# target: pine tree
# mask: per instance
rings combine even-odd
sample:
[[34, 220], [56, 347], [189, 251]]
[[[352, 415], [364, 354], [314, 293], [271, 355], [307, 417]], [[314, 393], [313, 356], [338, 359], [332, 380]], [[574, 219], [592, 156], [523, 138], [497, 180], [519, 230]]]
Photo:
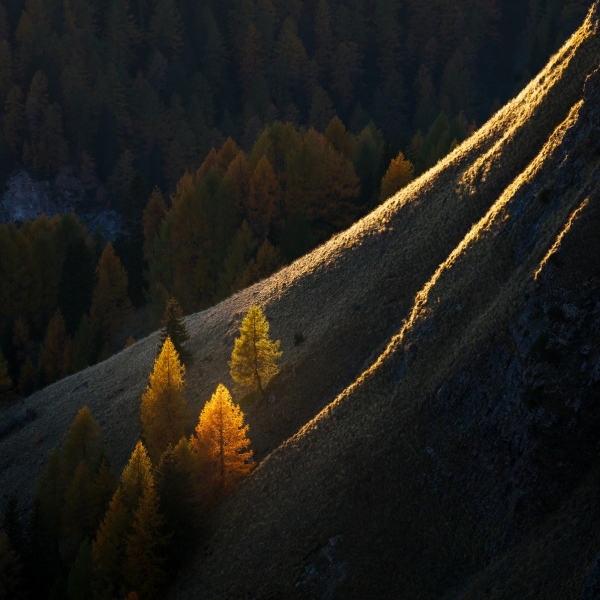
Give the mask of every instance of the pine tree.
[[411, 162], [406, 159], [401, 151], [396, 158], [392, 160], [388, 169], [382, 180], [381, 186], [380, 201], [382, 202], [394, 195], [398, 191], [410, 183], [414, 178], [414, 167]]
[[229, 363], [231, 376], [240, 390], [247, 391], [258, 390], [264, 397], [266, 388], [269, 382], [279, 372], [277, 361], [283, 353], [279, 349], [280, 341], [272, 342], [269, 337], [269, 324], [259, 306], [252, 306], [243, 320], [240, 329], [240, 337], [235, 339], [233, 351]]
[[67, 375], [71, 364], [71, 342], [67, 334], [64, 319], [59, 309], [49, 323], [45, 339], [40, 352], [40, 366], [44, 374], [45, 381], [50, 384]]
[[132, 310], [127, 290], [128, 281], [127, 274], [115, 253], [112, 246], [109, 242], [101, 255], [96, 271], [96, 284], [93, 295], [90, 313], [91, 317], [92, 330], [96, 339], [97, 348], [101, 349], [104, 344], [116, 348], [116, 337], [123, 326], [126, 318]]
[[160, 340], [160, 349], [163, 348], [167, 338], [169, 338], [173, 344], [182, 364], [186, 364], [191, 359], [191, 355], [185, 348], [185, 344], [190, 338], [180, 305], [173, 296], [167, 302], [162, 323], [162, 328]]
[[168, 336], [155, 363], [147, 388], [142, 397], [141, 412], [142, 425], [150, 456], [156, 464], [162, 453], [169, 444], [176, 444], [185, 433], [186, 427], [189, 421], [189, 413], [183, 393], [185, 388], [185, 367], [180, 364], [178, 353]]
[[8, 364], [3, 355], [0, 349], [0, 402], [12, 400], [15, 396], [14, 385], [12, 380], [8, 372]]
[[248, 449], [250, 445], [250, 439], [246, 436], [250, 425], [244, 425], [244, 415], [239, 406], [233, 403], [230, 393], [224, 385], [220, 384], [201, 412], [195, 434], [192, 438], [192, 444], [196, 450], [206, 460], [209, 474], [218, 495], [224, 494], [231, 490], [239, 480], [250, 472], [253, 466], [249, 461], [253, 455], [252, 451]]
[[163, 524], [163, 519], [159, 511], [159, 503], [153, 482], [149, 481], [146, 485], [138, 506], [133, 515], [132, 532], [127, 536], [126, 547], [125, 580], [129, 589], [136, 591], [141, 600], [151, 600], [155, 598], [158, 589], [166, 579], [166, 574], [162, 567], [163, 560], [161, 554], [166, 541], [161, 532]]

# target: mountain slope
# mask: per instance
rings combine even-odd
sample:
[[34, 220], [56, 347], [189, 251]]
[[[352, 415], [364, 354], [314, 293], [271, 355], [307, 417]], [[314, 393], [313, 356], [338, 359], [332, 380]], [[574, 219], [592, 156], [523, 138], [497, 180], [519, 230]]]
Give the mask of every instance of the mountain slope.
[[[206, 556], [201, 556], [174, 589], [171, 597], [260, 598], [314, 597], [323, 598], [514, 598], [519, 597], [576, 598], [594, 582], [588, 575], [600, 546], [597, 443], [600, 370], [600, 270], [597, 259], [600, 248], [599, 154], [600, 126], [600, 70], [589, 77], [584, 93], [529, 163], [517, 172], [416, 296], [411, 313], [380, 357], [326, 409], [268, 457], [223, 506]], [[490, 150], [459, 179], [457, 201], [468, 202], [484, 189], [493, 194], [489, 181], [509, 162]], [[516, 132], [528, 126], [525, 118], [514, 124]], [[435, 172], [450, 170], [454, 156]], [[544, 87], [546, 72], [533, 85]], [[420, 180], [412, 189], [425, 187], [428, 180]], [[494, 120], [479, 135], [493, 131]], [[589, 19], [597, 19], [596, 4]]]
[[[226, 364], [242, 317], [252, 303], [262, 304], [284, 352], [284, 370], [269, 390], [276, 398], [274, 404], [251, 406], [247, 411], [253, 447], [262, 464], [227, 500], [217, 521], [209, 558], [202, 555], [173, 592], [176, 597], [195, 597], [201, 592], [217, 597], [397, 597], [400, 589], [408, 597], [437, 597], [453, 589], [476, 595], [487, 579], [510, 563], [510, 548], [520, 556], [533, 549], [532, 527], [544, 525], [542, 517], [587, 477], [590, 465], [580, 468], [550, 495], [544, 486], [532, 486], [531, 468], [540, 482], [549, 482], [554, 469], [539, 470], [537, 450], [549, 444], [527, 431], [530, 424], [543, 429], [544, 417], [521, 405], [540, 402], [545, 392], [527, 379], [527, 355], [536, 343], [535, 355], [551, 352], [541, 335], [546, 313], [533, 305], [532, 277], [576, 208], [581, 215], [596, 214], [594, 191], [597, 161], [585, 140], [594, 139], [593, 88], [582, 103], [582, 85], [600, 58], [597, 2], [583, 25], [543, 71], [517, 98], [440, 164], [346, 232], [274, 276], [204, 312], [188, 317], [194, 363], [190, 366], [188, 396], [196, 414], [219, 382], [230, 383]], [[87, 403], [103, 426], [114, 466], [120, 470], [139, 435], [139, 401], [156, 354], [157, 336], [153, 335], [105, 362], [47, 388], [20, 404], [2, 408], [0, 481], [4, 495], [16, 490], [28, 499], [50, 448], [57, 444], [79, 408]], [[513, 324], [530, 318], [528, 310], [542, 319], [516, 335]], [[584, 219], [580, 217], [563, 239], [566, 244]], [[570, 411], [558, 425], [566, 430], [573, 417]], [[303, 332], [305, 343], [293, 346], [295, 332]], [[591, 565], [589, 555], [580, 561], [581, 574]], [[531, 500], [541, 493], [541, 507]], [[487, 572], [480, 569], [496, 556]]]

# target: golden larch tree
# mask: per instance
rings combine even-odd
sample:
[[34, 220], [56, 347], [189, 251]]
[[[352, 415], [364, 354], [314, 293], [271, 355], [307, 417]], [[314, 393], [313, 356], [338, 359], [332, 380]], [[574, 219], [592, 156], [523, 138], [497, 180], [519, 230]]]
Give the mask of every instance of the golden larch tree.
[[96, 270], [97, 280], [93, 295], [90, 313], [93, 331], [100, 346], [104, 344], [113, 345], [115, 341], [115, 336], [123, 326], [125, 318], [133, 309], [127, 292], [128, 282], [127, 274], [112, 246], [110, 241], [103, 251]]
[[382, 180], [381, 185], [380, 201], [385, 201], [411, 182], [414, 178], [414, 167], [412, 163], [404, 157], [401, 151], [397, 157], [392, 160], [387, 171]]
[[142, 397], [141, 410], [141, 418], [144, 435], [152, 461], [156, 464], [162, 453], [169, 444], [175, 446], [184, 434], [190, 418], [186, 400], [183, 394], [185, 387], [185, 366], [180, 363], [179, 356], [170, 338], [167, 336], [160, 353], [155, 362], [154, 367], [149, 379], [149, 383]]
[[136, 509], [140, 498], [148, 482], [153, 481], [152, 469], [152, 465], [144, 444], [139, 440], [128, 462], [121, 475], [120, 483], [123, 493], [123, 501], [128, 510], [132, 511]]
[[257, 390], [264, 396], [266, 387], [271, 379], [279, 373], [277, 361], [283, 353], [279, 350], [280, 341], [271, 341], [269, 334], [269, 324], [260, 307], [253, 305], [243, 320], [240, 329], [240, 337], [235, 339], [233, 351], [229, 363], [231, 376], [240, 391], [248, 391]]
[[191, 441], [193, 447], [204, 460], [217, 493], [224, 494], [231, 490], [239, 480], [250, 472], [253, 466], [248, 460], [253, 456], [253, 452], [249, 450], [250, 440], [247, 436], [249, 425], [244, 425], [244, 415], [239, 406], [233, 403], [231, 396], [228, 390], [223, 384], [219, 384], [216, 391], [204, 407], [199, 417], [199, 421]]

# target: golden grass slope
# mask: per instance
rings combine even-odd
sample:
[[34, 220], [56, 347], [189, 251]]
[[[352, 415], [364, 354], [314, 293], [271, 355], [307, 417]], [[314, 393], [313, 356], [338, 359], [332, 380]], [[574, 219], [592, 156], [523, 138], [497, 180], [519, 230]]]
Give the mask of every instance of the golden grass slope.
[[[449, 157], [354, 226], [279, 273], [208, 310], [187, 318], [191, 339], [189, 345], [195, 359], [188, 370], [188, 399], [197, 415], [220, 381], [231, 386], [227, 363], [241, 319], [252, 304], [261, 304], [269, 320], [273, 339], [281, 339], [285, 366], [270, 390], [277, 397], [274, 404], [248, 407], [250, 435], [257, 458], [262, 458], [296, 432], [373, 364], [411, 311], [414, 298], [475, 224], [485, 217], [501, 193], [538, 154], [556, 127], [563, 121], [579, 97], [584, 78], [598, 60], [599, 50], [597, 5], [582, 27], [553, 59], [547, 68], [517, 97]], [[87, 404], [103, 427], [111, 459], [117, 470], [124, 464], [140, 434], [139, 403], [157, 351], [158, 335], [152, 335], [103, 363], [48, 387], [21, 403], [3, 408], [0, 417], [5, 420], [29, 407], [38, 417], [0, 439], [0, 484], [4, 499], [13, 491], [30, 500], [35, 482], [52, 447], [56, 446], [79, 409]], [[295, 332], [302, 332], [306, 341], [296, 348], [293, 343]], [[361, 439], [359, 422], [350, 429]], [[259, 485], [264, 471], [250, 485]], [[252, 526], [261, 529], [260, 517]], [[306, 431], [320, 426], [314, 422]], [[371, 405], [369, 394], [364, 403]]]

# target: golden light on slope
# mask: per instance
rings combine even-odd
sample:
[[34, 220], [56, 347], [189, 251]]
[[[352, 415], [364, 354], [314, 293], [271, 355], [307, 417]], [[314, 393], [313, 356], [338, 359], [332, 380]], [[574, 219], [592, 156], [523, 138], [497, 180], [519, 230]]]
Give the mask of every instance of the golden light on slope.
[[572, 214], [562, 230], [557, 237], [554, 243], [541, 262], [534, 275], [534, 281], [536, 280], [551, 257], [559, 248], [563, 239], [579, 216], [581, 212], [589, 203], [589, 198], [586, 198], [576, 210]]

